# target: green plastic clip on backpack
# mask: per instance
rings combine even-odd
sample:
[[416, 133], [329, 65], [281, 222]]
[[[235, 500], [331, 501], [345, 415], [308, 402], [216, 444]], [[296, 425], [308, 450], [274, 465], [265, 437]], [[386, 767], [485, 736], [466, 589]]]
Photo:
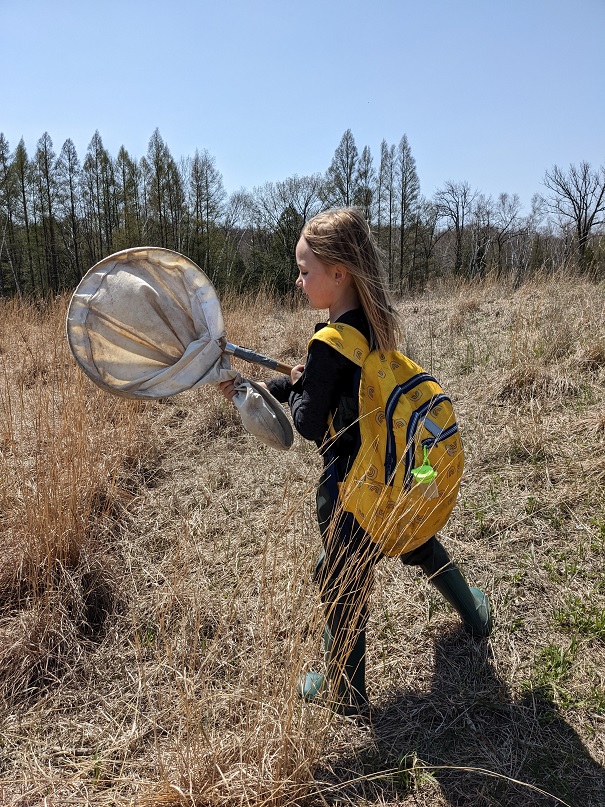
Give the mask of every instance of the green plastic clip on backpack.
[[434, 480], [437, 476], [437, 473], [431, 465], [428, 456], [429, 450], [427, 446], [424, 446], [423, 451], [423, 464], [420, 466], [412, 469], [411, 473], [416, 481], [421, 484], [428, 484]]

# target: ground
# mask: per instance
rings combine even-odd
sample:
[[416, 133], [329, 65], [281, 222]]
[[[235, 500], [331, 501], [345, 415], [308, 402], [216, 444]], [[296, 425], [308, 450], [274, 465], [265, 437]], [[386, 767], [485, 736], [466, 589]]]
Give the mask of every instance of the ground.
[[[210, 388], [151, 403], [128, 403], [95, 390], [57, 346], [44, 365], [32, 340], [25, 352], [13, 329], [0, 332], [4, 371], [3, 516], [8, 550], [0, 616], [2, 700], [0, 746], [0, 803], [10, 805], [126, 804], [475, 805], [602, 805], [605, 791], [605, 503], [605, 395], [605, 326], [602, 285], [578, 279], [544, 278], [515, 290], [502, 283], [436, 288], [400, 304], [406, 328], [401, 347], [437, 377], [453, 397], [468, 457], [460, 501], [441, 538], [472, 584], [482, 587], [492, 602], [495, 628], [489, 641], [474, 641], [461, 630], [458, 619], [421, 574], [388, 558], [379, 567], [369, 629], [368, 684], [373, 706], [371, 722], [352, 721], [297, 700], [296, 679], [302, 670], [321, 665], [321, 609], [310, 577], [320, 546], [312, 502], [320, 463], [314, 447], [297, 438], [291, 451], [277, 453], [243, 431], [235, 409]], [[314, 313], [286, 308], [261, 297], [224, 303], [229, 339], [291, 363], [302, 360]], [[43, 476], [64, 492], [59, 503], [43, 495]], [[57, 469], [66, 453], [81, 460], [64, 478]], [[19, 451], [28, 434], [36, 434], [36, 451]], [[61, 333], [53, 312], [39, 325]], [[238, 364], [249, 376], [262, 377], [260, 369]], [[54, 524], [69, 511], [76, 525]], [[68, 526], [76, 537], [65, 549]]]

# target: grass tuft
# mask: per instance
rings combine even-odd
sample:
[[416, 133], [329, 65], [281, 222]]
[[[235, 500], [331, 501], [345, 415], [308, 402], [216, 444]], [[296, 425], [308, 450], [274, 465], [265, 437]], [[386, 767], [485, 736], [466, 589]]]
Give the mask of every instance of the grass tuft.
[[582, 390], [579, 385], [573, 378], [555, 375], [543, 367], [537, 366], [527, 366], [512, 371], [504, 378], [496, 392], [496, 400], [518, 403], [528, 403], [535, 399], [542, 400], [554, 397], [569, 397], [578, 396]]

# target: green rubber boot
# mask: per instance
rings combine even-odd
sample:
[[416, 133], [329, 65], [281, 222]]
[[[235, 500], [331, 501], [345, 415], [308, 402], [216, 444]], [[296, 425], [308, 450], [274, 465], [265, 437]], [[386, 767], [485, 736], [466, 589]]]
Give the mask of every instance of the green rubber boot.
[[446, 570], [430, 577], [430, 581], [459, 615], [466, 630], [473, 636], [479, 638], [486, 638], [491, 634], [492, 624], [489, 601], [487, 597], [480, 589], [469, 586], [458, 568], [451, 563]]
[[[362, 715], [367, 714], [369, 706], [365, 683], [366, 631], [359, 631], [352, 649], [345, 662], [343, 671], [339, 676], [336, 668], [339, 662], [335, 659], [334, 638], [327, 625], [324, 632], [324, 655], [327, 674], [309, 672], [302, 677], [299, 683], [299, 695], [307, 701], [312, 702], [327, 698], [330, 706], [336, 713], [347, 716]], [[334, 681], [338, 675], [338, 681]]]

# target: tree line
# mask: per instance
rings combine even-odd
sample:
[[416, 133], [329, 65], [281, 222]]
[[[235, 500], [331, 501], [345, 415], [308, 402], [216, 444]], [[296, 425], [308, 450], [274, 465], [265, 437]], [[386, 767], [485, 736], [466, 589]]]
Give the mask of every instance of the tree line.
[[420, 290], [430, 278], [448, 275], [471, 278], [508, 274], [518, 282], [534, 271], [556, 271], [563, 267], [602, 275], [605, 270], [603, 231], [605, 211], [605, 166], [595, 170], [585, 162], [565, 170], [557, 166], [544, 174], [545, 195], [533, 196], [530, 213], [523, 215], [518, 195], [502, 193], [494, 200], [464, 182], [448, 181], [429, 198], [422, 195], [415, 161], [406, 134], [396, 145], [383, 141], [376, 161], [367, 145], [360, 152], [350, 129], [344, 133], [325, 172], [293, 177], [227, 195], [215, 159], [206, 149], [176, 161], [156, 128], [150, 139], [146, 155], [135, 160], [122, 145], [115, 159], [107, 151], [97, 130], [81, 163], [71, 138], [66, 140], [57, 156], [48, 132], [42, 135], [31, 158], [22, 139], [13, 151], [0, 132], [0, 296], [24, 295], [41, 297], [75, 287], [88, 268], [117, 250], [145, 244], [178, 250], [199, 264], [219, 289], [245, 290], [264, 286], [282, 294], [290, 291], [296, 271], [293, 251], [304, 221], [328, 207], [353, 205], [362, 209], [378, 240], [394, 291]]

